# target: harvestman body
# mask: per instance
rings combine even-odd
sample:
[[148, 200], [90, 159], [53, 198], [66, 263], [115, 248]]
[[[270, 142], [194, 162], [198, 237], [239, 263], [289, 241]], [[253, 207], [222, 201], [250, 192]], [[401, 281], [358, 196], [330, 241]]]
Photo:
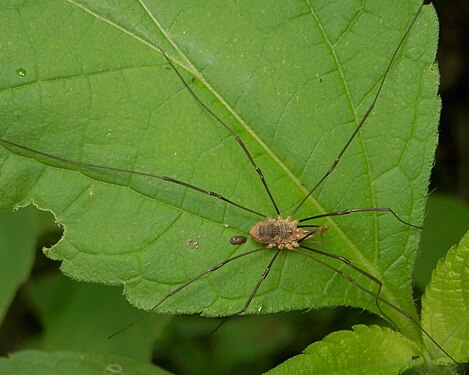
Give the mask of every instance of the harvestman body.
[[317, 231], [321, 233], [329, 228], [326, 226], [321, 226], [317, 229], [312, 231], [306, 230], [298, 227], [299, 221], [297, 220], [293, 220], [290, 215], [284, 219], [279, 215], [276, 219], [268, 218], [267, 220], [256, 223], [250, 230], [250, 234], [254, 240], [260, 243], [267, 244], [269, 248], [277, 247], [279, 249], [285, 248], [290, 250], [300, 246], [300, 241], [313, 236]]
[[[193, 277], [167, 294], [146, 313], [153, 311], [169, 298], [209, 273], [213, 272], [238, 259], [268, 249], [277, 248], [267, 267], [242, 308], [237, 314], [243, 314], [248, 308], [262, 283], [270, 272], [271, 267], [281, 250], [293, 251], [312, 259], [340, 275], [366, 293], [374, 297], [376, 305], [382, 316], [393, 322], [382, 310], [379, 303], [384, 304], [416, 324], [429, 339], [435, 343], [448, 357], [452, 358], [419, 324], [410, 314], [385, 299], [381, 297], [382, 282], [372, 275], [356, 266], [349, 260], [341, 256], [330, 254], [308, 246], [306, 240], [310, 239], [317, 234], [321, 235], [329, 228], [324, 225], [301, 225], [301, 223], [320, 218], [345, 215], [360, 212], [385, 212], [391, 214], [402, 223], [417, 228], [421, 227], [405, 222], [392, 209], [385, 207], [363, 208], [356, 208], [312, 216], [297, 220], [292, 218], [311, 195], [334, 170], [343, 155], [364, 124], [374, 107], [384, 84], [384, 80], [390, 69], [400, 48], [410, 31], [420, 11], [420, 8], [394, 52], [376, 91], [373, 101], [358, 125], [329, 169], [296, 207], [291, 215], [283, 218], [261, 170], [257, 165], [242, 140], [223, 120], [201, 101], [179, 72], [172, 60], [161, 49], [160, 51], [181, 81], [200, 106], [204, 109], [235, 138], [258, 175], [263, 186], [277, 214], [275, 219], [239, 204], [219, 194], [170, 177], [112, 167], [80, 162], [46, 153], [5, 140], [0, 140], [5, 145], [17, 148], [63, 162], [85, 167], [144, 176], [158, 179], [185, 187], [216, 198], [234, 206], [263, 218], [263, 220], [254, 224], [250, 230], [251, 237], [256, 241], [267, 246], [234, 256]], [[377, 286], [377, 292], [372, 291], [347, 274], [312, 256], [311, 253], [318, 254], [339, 261], [367, 278]], [[231, 245], [239, 245], [246, 242], [246, 236], [233, 236], [230, 240]], [[143, 319], [144, 315], [109, 337], [116, 335]], [[299, 248], [306, 251], [302, 253]]]

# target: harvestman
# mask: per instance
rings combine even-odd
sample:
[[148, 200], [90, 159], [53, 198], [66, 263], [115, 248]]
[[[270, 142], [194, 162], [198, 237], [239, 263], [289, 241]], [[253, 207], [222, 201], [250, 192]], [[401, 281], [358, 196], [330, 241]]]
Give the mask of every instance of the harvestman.
[[[306, 223], [316, 219], [362, 212], [382, 212], [391, 214], [403, 224], [419, 229], [422, 227], [403, 221], [391, 208], [385, 207], [361, 208], [354, 208], [306, 217], [298, 220], [292, 219], [306, 201], [334, 170], [371, 113], [379, 97], [386, 78], [402, 45], [406, 39], [422, 8], [422, 4], [395, 50], [378, 85], [375, 95], [370, 106], [328, 170], [309, 191], [289, 216], [283, 217], [272, 194], [262, 171], [255, 161], [245, 144], [232, 128], [230, 127], [199, 98], [183, 77], [174, 64], [164, 51], [159, 50], [168, 63], [197, 103], [233, 136], [256, 172], [271, 203], [276, 213], [276, 218], [271, 218], [266, 215], [239, 204], [215, 192], [204, 189], [186, 182], [169, 177], [142, 172], [82, 162], [64, 158], [30, 148], [2, 139], [0, 141], [4, 144], [63, 162], [83, 167], [138, 175], [163, 180], [216, 198], [240, 209], [263, 218], [263, 220], [253, 225], [250, 231], [252, 238], [266, 246], [237, 255], [211, 267], [205, 271], [193, 277], [168, 293], [144, 315], [113, 334], [109, 337], [117, 335], [142, 319], [148, 314], [156, 309], [169, 298], [203, 277], [238, 259], [269, 249], [275, 249], [271, 259], [242, 308], [235, 315], [240, 315], [246, 312], [261, 285], [268, 275], [275, 261], [282, 250], [295, 252], [313, 260], [341, 276], [366, 293], [374, 297], [377, 308], [386, 319], [393, 324], [392, 320], [382, 311], [380, 304], [384, 304], [410, 320], [421, 329], [424, 334], [450, 358], [457, 363], [419, 324], [410, 314], [385, 299], [381, 295], [383, 284], [378, 278], [363, 270], [344, 257], [328, 253], [309, 246], [306, 241], [318, 234], [322, 235], [328, 228], [324, 225], [315, 225]], [[378, 291], [374, 292], [358, 282], [351, 276], [315, 257], [311, 254], [316, 254], [336, 260], [367, 278], [377, 286]], [[246, 238], [242, 236], [234, 236], [229, 240], [234, 246], [246, 242]]]

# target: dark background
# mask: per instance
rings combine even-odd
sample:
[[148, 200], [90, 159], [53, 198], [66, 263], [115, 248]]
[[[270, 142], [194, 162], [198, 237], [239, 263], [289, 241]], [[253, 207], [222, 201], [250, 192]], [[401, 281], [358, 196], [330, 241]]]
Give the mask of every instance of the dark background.
[[439, 64], [441, 77], [440, 92], [443, 103], [440, 124], [440, 137], [436, 160], [431, 182], [431, 190], [450, 194], [467, 204], [469, 200], [469, 77], [468, 69], [469, 47], [469, 2], [465, 0], [456, 0], [450, 1], [438, 0], [433, 2], [440, 20], [440, 40], [437, 58]]

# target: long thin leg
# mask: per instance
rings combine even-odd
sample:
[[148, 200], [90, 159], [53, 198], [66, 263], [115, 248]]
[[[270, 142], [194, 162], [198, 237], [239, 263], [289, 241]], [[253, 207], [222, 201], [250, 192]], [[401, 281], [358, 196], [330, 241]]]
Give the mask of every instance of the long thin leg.
[[278, 207], [274, 198], [268, 186], [263, 173], [259, 166], [255, 162], [252, 156], [244, 143], [238, 135], [216, 114], [197, 96], [193, 90], [187, 83], [171, 60], [165, 53], [161, 48], [160, 51], [173, 69], [185, 87], [200, 106], [205, 110], [223, 126], [235, 139], [243, 150], [249, 161], [257, 173], [274, 207], [278, 216], [280, 213]]
[[329, 213], [312, 216], [299, 220], [299, 222], [303, 222], [311, 220], [325, 217], [338, 216], [345, 215], [358, 212], [387, 212], [392, 214], [397, 220], [406, 225], [419, 229], [423, 229], [422, 227], [407, 222], [401, 219], [391, 208], [383, 207], [378, 207], [374, 208], [355, 208], [338, 211]]
[[268, 249], [267, 247], [262, 247], [233, 257], [229, 259], [211, 267], [205, 271], [195, 276], [189, 280], [178, 287], [170, 291], [149, 310], [148, 310], [142, 315], [134, 321], [110, 335], [108, 337], [109, 339], [119, 334], [141, 321], [167, 300], [169, 298], [187, 287], [204, 276], [217, 270], [221, 268], [225, 265], [233, 261], [246, 256]]
[[249, 297], [241, 310], [235, 314], [233, 315], [240, 315], [244, 313], [248, 308], [262, 283], [264, 282], [270, 272], [272, 266], [275, 260], [279, 254], [281, 250], [282, 249], [278, 249], [275, 253], [274, 255], [265, 269], [262, 275], [256, 284], [251, 293]]
[[270, 272], [273, 263], [279, 254], [282, 249], [278, 249], [274, 255], [265, 269], [262, 275], [259, 279], [241, 310], [234, 314], [230, 316], [225, 317], [209, 334], [212, 335], [231, 317], [237, 315], [241, 315], [247, 310], [259, 288]]
[[0, 143], [2, 143], [11, 146], [46, 157], [50, 159], [82, 167], [111, 171], [133, 175], [137, 175], [161, 180], [183, 186], [206, 195], [214, 197], [238, 208], [264, 218], [267, 218], [267, 215], [261, 213], [241, 205], [215, 192], [203, 189], [191, 184], [170, 177], [157, 175], [139, 171], [134, 171], [120, 168], [105, 166], [89, 163], [81, 162], [74, 160], [61, 157], [48, 153], [33, 149], [10, 141], [4, 139], [0, 139]]
[[394, 51], [390, 61], [384, 73], [373, 100], [370, 106], [366, 112], [340, 152], [328, 170], [311, 189], [296, 207], [290, 216], [294, 216], [296, 213], [302, 206], [309, 197], [335, 169], [337, 165], [357, 134], [363, 126], [366, 120], [373, 110], [383, 87], [386, 78], [402, 45], [406, 39], [422, 8], [424, 4], [422, 3], [406, 31], [403, 37]]
[[464, 367], [457, 361], [445, 350], [443, 348], [412, 316], [405, 311], [368, 289], [359, 283], [351, 276], [335, 268], [324, 262], [309, 254], [306, 254], [299, 250], [294, 248], [290, 250], [309, 258], [318, 263], [335, 272], [346, 279], [351, 283], [366, 293], [374, 297], [378, 300], [392, 308], [394, 310], [414, 323], [425, 335], [429, 339], [445, 354], [456, 364], [462, 369], [464, 374]]
[[356, 266], [348, 259], [342, 256], [337, 255], [309, 247], [301, 243], [300, 247], [304, 249], [330, 258], [335, 259], [343, 263], [350, 268], [358, 272], [375, 283], [378, 287], [378, 291], [374, 294], [375, 296], [375, 300], [377, 308], [382, 315], [393, 325], [397, 328], [397, 327], [390, 317], [388, 317], [381, 308], [379, 304], [379, 299], [383, 286], [382, 281], [367, 272]]

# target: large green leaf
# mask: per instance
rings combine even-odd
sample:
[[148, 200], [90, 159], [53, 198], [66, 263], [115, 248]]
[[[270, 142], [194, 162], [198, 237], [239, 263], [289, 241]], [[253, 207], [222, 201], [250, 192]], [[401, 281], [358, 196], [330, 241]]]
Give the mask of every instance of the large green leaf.
[[374, 326], [369, 327], [359, 325], [354, 327], [354, 331], [338, 331], [328, 336], [323, 340], [310, 345], [301, 355], [296, 355], [267, 373], [272, 374], [359, 374], [400, 374], [408, 368], [423, 363], [419, 355], [419, 351], [415, 344], [398, 333], [385, 328]]
[[[167, 175], [219, 193], [254, 210], [274, 216], [274, 210], [252, 166], [232, 136], [196, 103], [159, 51], [164, 50], [198, 94], [241, 137], [265, 175], [283, 215], [289, 214], [314, 183], [325, 173], [368, 108], [393, 54], [419, 7], [418, 1], [292, 1], [277, 3], [259, 1], [213, 2], [140, 1], [27, 1], [18, 7], [1, 7], [1, 138], [41, 151], [80, 161]], [[228, 243], [232, 235], [246, 234], [259, 217], [205, 195], [168, 182], [121, 173], [83, 168], [3, 144], [0, 174], [1, 207], [5, 209], [33, 202], [52, 211], [66, 232], [58, 245], [45, 251], [47, 256], [61, 261], [63, 272], [76, 279], [124, 286], [126, 297], [138, 307], [149, 309], [169, 291], [212, 265], [259, 246], [251, 240], [237, 248]], [[410, 223], [421, 224], [430, 170], [436, 141], [439, 101], [436, 96], [438, 75], [434, 60], [437, 37], [436, 18], [432, 8], [425, 6], [393, 65], [374, 111], [332, 175], [308, 200], [297, 217], [356, 207], [390, 207]], [[392, 215], [364, 213], [316, 221], [330, 226], [319, 248], [346, 257], [384, 283], [383, 297], [414, 315], [410, 277], [420, 232], [397, 221]], [[282, 252], [248, 310], [249, 314], [335, 305], [352, 305], [376, 311], [374, 299], [337, 274], [295, 253]], [[240, 310], [273, 254], [266, 251], [233, 262], [167, 300], [157, 311], [227, 316]], [[384, 310], [410, 335], [418, 333], [408, 320], [384, 306]], [[326, 259], [374, 291], [378, 286], [343, 265]]]
[[[469, 232], [466, 233], [458, 244], [450, 249], [445, 259], [440, 260], [427, 287], [426, 292], [422, 300], [422, 325], [439, 343], [443, 344], [447, 351], [453, 355], [456, 360], [463, 362], [469, 362], [469, 269]], [[428, 340], [426, 340], [427, 349], [442, 363], [451, 363], [450, 359]]]

